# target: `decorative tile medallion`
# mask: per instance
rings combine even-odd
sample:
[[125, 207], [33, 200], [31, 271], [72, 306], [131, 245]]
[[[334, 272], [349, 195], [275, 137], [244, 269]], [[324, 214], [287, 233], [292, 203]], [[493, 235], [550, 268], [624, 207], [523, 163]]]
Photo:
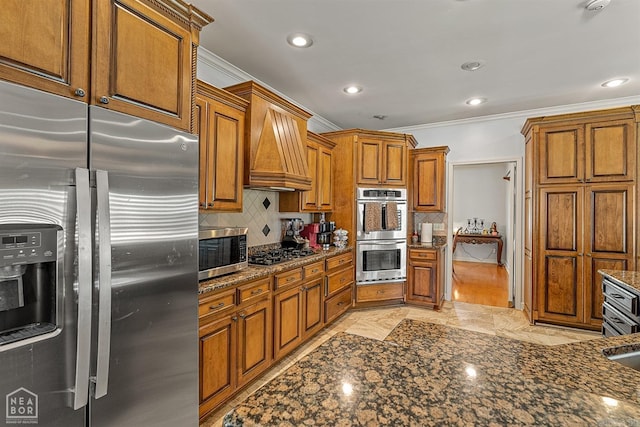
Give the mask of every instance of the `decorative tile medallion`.
[[262, 231], [264, 235], [264, 236], [268, 236], [268, 235], [270, 232], [270, 227], [269, 229], [268, 225], [265, 225], [262, 230]]
[[269, 201], [268, 197], [265, 197], [265, 198], [262, 203], [266, 210], [267, 209], [268, 209], [271, 204], [270, 199]]

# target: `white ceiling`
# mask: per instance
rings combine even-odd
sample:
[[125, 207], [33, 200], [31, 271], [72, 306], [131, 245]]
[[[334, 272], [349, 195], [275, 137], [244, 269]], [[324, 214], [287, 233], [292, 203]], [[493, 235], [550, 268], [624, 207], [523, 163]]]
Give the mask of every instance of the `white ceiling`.
[[[640, 95], [640, 0], [612, 0], [609, 6], [597, 12], [586, 11], [587, 0], [189, 0], [196, 6], [215, 18], [215, 22], [202, 29], [201, 38], [202, 46], [341, 128], [387, 129], [540, 108]], [[292, 48], [285, 40], [294, 31], [312, 35], [313, 45], [307, 49]], [[629, 78], [628, 84], [615, 88], [602, 88], [601, 83], [615, 77]], [[482, 60], [487, 64], [475, 73], [461, 70], [461, 63]], [[348, 96], [342, 90], [347, 84], [357, 84], [365, 88], [361, 94]], [[477, 96], [488, 98], [488, 103], [475, 107], [466, 106], [465, 100]], [[385, 120], [375, 119], [373, 115], [385, 115]]]

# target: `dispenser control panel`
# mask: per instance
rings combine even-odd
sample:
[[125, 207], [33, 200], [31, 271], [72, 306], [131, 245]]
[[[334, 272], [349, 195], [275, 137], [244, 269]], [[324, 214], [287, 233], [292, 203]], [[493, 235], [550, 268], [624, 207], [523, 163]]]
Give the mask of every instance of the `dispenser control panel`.
[[3, 265], [41, 262], [55, 260], [57, 256], [57, 233], [61, 228], [55, 225], [34, 225], [30, 227], [23, 224], [19, 228], [5, 225], [0, 226], [0, 261]]

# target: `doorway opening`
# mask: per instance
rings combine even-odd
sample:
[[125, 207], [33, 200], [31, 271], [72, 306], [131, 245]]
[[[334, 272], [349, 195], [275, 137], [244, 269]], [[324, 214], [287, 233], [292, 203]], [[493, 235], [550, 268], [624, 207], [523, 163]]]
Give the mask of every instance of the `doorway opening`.
[[451, 164], [449, 171], [449, 228], [451, 239], [451, 273], [448, 300], [502, 307], [516, 307], [516, 228], [518, 210], [517, 205], [517, 184], [518, 161], [513, 160]]

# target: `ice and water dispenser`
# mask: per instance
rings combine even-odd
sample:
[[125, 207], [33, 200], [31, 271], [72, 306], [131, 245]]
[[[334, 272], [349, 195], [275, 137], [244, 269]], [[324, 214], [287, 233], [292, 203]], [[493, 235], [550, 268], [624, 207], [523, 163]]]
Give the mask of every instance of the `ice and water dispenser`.
[[41, 224], [2, 224], [0, 228], [0, 350], [5, 346], [55, 331], [60, 321], [62, 282], [62, 237], [62, 228], [56, 225]]

